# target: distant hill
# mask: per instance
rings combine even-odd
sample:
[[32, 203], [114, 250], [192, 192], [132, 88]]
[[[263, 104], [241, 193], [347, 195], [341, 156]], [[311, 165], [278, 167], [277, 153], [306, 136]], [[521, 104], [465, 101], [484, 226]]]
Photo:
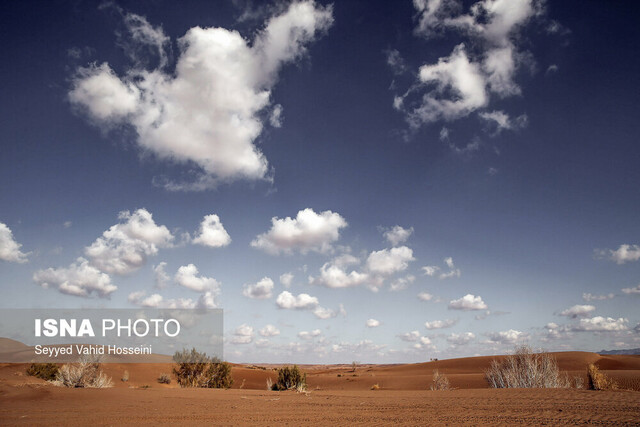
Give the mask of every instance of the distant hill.
[[598, 353], [602, 355], [640, 355], [640, 348], [633, 348], [635, 349], [631, 349], [609, 350], [603, 350], [599, 352]]

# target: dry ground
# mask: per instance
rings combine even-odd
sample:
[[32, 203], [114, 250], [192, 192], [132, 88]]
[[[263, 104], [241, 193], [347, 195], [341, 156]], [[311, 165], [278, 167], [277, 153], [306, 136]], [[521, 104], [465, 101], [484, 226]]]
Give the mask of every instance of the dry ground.
[[[427, 425], [640, 425], [640, 391], [619, 390], [602, 392], [570, 389], [488, 389], [482, 373], [494, 357], [477, 357], [416, 364], [396, 365], [361, 365], [354, 373], [348, 365], [306, 365], [302, 367], [308, 373], [309, 394], [266, 391], [266, 378], [275, 378], [274, 366], [233, 365], [234, 388], [230, 390], [179, 389], [174, 381], [169, 385], [157, 384], [157, 377], [162, 373], [170, 373], [172, 365], [167, 363], [141, 364], [116, 363], [103, 365], [105, 372], [114, 379], [114, 387], [109, 389], [62, 389], [24, 374], [27, 364], [0, 364], [0, 425], [153, 425], [168, 423], [181, 425], [306, 424]], [[607, 374], [621, 382], [640, 390], [640, 356], [605, 356], [583, 352], [554, 353], [561, 369], [568, 372], [571, 378], [585, 375], [587, 363], [595, 363]], [[446, 374], [455, 390], [435, 391], [428, 390], [434, 368]], [[126, 369], [129, 374], [129, 382], [119, 381]], [[369, 390], [373, 384], [379, 384], [380, 390]]]

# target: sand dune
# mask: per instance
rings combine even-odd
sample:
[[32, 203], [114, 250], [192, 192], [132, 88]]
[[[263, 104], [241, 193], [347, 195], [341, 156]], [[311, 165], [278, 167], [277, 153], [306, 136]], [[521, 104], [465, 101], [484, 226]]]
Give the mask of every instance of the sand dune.
[[[234, 383], [232, 390], [179, 389], [174, 380], [170, 385], [158, 384], [157, 379], [161, 373], [171, 373], [172, 363], [147, 363], [143, 364], [113, 363], [103, 364], [103, 370], [113, 379], [114, 387], [110, 389], [63, 389], [24, 374], [28, 364], [0, 364], [0, 425], [29, 424], [102, 425], [171, 423], [181, 425], [206, 424], [347, 424], [358, 423], [373, 424], [444, 425], [461, 424], [484, 425], [562, 425], [567, 424], [640, 425], [640, 391], [620, 390], [603, 392], [569, 389], [489, 389], [482, 373], [497, 356], [455, 359], [413, 364], [383, 365], [359, 365], [354, 373], [350, 365], [301, 365], [307, 374], [309, 393], [266, 391], [266, 382], [269, 377], [275, 380], [277, 365], [233, 365], [232, 372]], [[588, 364], [595, 363], [608, 375], [623, 384], [634, 385], [636, 390], [640, 390], [640, 356], [610, 355], [603, 356], [586, 352], [562, 352], [554, 354], [561, 369], [572, 377], [584, 375]], [[435, 369], [447, 375], [454, 390], [428, 391]], [[127, 382], [120, 381], [126, 370], [129, 378]], [[380, 390], [370, 390], [375, 383]]]

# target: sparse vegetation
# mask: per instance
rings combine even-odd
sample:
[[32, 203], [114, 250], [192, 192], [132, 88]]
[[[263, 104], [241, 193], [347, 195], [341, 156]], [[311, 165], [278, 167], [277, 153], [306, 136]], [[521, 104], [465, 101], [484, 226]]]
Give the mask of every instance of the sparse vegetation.
[[182, 387], [219, 388], [230, 388], [233, 383], [231, 376], [231, 366], [227, 363], [215, 357], [210, 357], [203, 353], [198, 352], [194, 347], [192, 350], [185, 349], [174, 354], [173, 359], [178, 365], [173, 371], [176, 377], [178, 384]]
[[575, 376], [574, 379], [574, 387], [577, 389], [583, 389], [584, 387], [584, 378], [581, 376]]
[[129, 374], [128, 370], [125, 370], [122, 377], [121, 376], [121, 381], [124, 382], [128, 382], [129, 378]]
[[380, 388], [379, 384], [375, 384], [371, 386], [371, 390], [379, 390]]
[[443, 374], [442, 374], [437, 370], [433, 370], [433, 378], [432, 383], [430, 387], [431, 390], [449, 390], [450, 386], [449, 379]]
[[587, 369], [588, 384], [588, 388], [592, 390], [612, 390], [618, 388], [616, 383], [610, 378], [606, 376], [606, 375], [599, 371], [598, 367], [593, 364], [590, 364]]
[[485, 371], [485, 377], [492, 388], [569, 388], [570, 384], [567, 376], [561, 376], [556, 360], [551, 354], [545, 352], [539, 353], [534, 353], [531, 347], [525, 345], [516, 348], [514, 354], [508, 356], [500, 362], [494, 359], [491, 364], [490, 368]]
[[78, 363], [70, 364], [65, 364], [61, 366], [56, 376], [55, 380], [51, 381], [54, 385], [72, 388], [107, 388], [113, 386], [111, 378], [106, 376], [100, 368], [100, 359], [94, 357], [82, 356]]
[[352, 367], [352, 372], [356, 372], [357, 366], [358, 368], [359, 362], [357, 361], [353, 361], [351, 365]]
[[271, 377], [267, 377], [266, 384], [267, 390], [273, 390], [273, 379], [272, 381]]
[[157, 378], [158, 383], [163, 384], [169, 384], [171, 383], [171, 379], [169, 374], [163, 373]]
[[272, 385], [272, 390], [278, 391], [294, 389], [298, 391], [303, 391], [307, 389], [306, 380], [306, 374], [303, 374], [296, 364], [292, 367], [288, 366], [278, 369], [278, 375], [277, 382]]
[[30, 367], [26, 371], [27, 375], [34, 376], [38, 378], [42, 379], [46, 381], [54, 381], [59, 371], [59, 369], [57, 365], [53, 363], [32, 363]]

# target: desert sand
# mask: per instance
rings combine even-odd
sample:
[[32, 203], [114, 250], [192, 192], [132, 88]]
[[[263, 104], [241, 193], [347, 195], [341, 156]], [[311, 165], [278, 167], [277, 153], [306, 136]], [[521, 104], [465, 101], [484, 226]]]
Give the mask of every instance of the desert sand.
[[[570, 389], [489, 389], [482, 372], [495, 357], [474, 357], [415, 364], [387, 365], [360, 365], [354, 373], [350, 365], [302, 365], [308, 380], [308, 393], [266, 391], [266, 379], [277, 377], [273, 365], [233, 365], [234, 386], [229, 390], [205, 389], [180, 389], [173, 380], [169, 385], [158, 384], [157, 377], [162, 373], [171, 373], [171, 363], [128, 364], [124, 363], [103, 364], [103, 370], [113, 378], [114, 387], [107, 389], [63, 389], [24, 374], [28, 364], [0, 364], [0, 425], [154, 425], [166, 423], [182, 425], [304, 424], [431, 425], [568, 425], [585, 424], [622, 426], [640, 424], [640, 356], [606, 356], [585, 352], [554, 353], [562, 371], [566, 371], [570, 377], [585, 377], [586, 365], [594, 363], [628, 390], [598, 391]], [[429, 387], [435, 368], [447, 375], [454, 390], [430, 391]], [[120, 381], [125, 370], [130, 374], [127, 382]], [[375, 383], [379, 390], [370, 390]]]

